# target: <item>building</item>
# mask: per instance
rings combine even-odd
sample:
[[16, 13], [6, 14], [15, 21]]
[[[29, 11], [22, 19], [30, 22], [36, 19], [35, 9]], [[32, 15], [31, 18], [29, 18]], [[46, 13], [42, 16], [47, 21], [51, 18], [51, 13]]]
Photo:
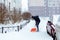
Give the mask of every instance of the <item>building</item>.
[[48, 17], [49, 16], [51, 20], [53, 19], [52, 15], [59, 15], [60, 13], [59, 9], [60, 11], [60, 0], [28, 0], [28, 9], [32, 14], [33, 15], [38, 15], [44, 17]]

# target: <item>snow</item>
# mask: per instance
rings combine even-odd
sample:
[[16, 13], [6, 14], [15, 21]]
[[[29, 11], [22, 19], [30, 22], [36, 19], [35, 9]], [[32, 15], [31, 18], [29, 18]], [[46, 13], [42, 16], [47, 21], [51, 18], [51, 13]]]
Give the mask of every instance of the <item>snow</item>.
[[[34, 20], [30, 20], [30, 23], [29, 23], [22, 28], [19, 32], [15, 31], [17, 32], [13, 31], [5, 33], [1, 34], [3, 33], [0, 33], [0, 40], [52, 40], [52, 37], [49, 36], [46, 31], [46, 24], [49, 19], [50, 18], [42, 18], [44, 17], [40, 18], [41, 19], [41, 23], [39, 25], [39, 30], [41, 31], [37, 32], [30, 32], [31, 28], [36, 27], [35, 25], [35, 21]], [[17, 23], [16, 22], [16, 24], [17, 24]]]
[[60, 15], [53, 15], [53, 23], [55, 24], [56, 34], [57, 40], [60, 40]]
[[57, 40], [60, 40], [60, 25], [56, 24], [56, 32]]
[[39, 39], [44, 40], [52, 40], [51, 37], [48, 37], [50, 36], [45, 33], [47, 32], [34, 32], [36, 33], [28, 32], [11, 32], [13, 33], [2, 34], [0, 38], [2, 40], [41, 40]]
[[53, 15], [53, 23], [56, 24], [58, 22], [59, 18], [60, 15]]

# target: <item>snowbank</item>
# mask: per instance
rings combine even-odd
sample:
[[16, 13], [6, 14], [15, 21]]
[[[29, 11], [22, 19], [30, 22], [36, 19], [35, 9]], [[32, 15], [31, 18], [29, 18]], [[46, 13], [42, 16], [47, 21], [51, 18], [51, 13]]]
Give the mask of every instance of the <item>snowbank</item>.
[[14, 31], [6, 33], [2, 33], [4, 34], [0, 33], [0, 40], [52, 40], [52, 39], [46, 32], [46, 24], [48, 20], [48, 18], [39, 18], [41, 19], [41, 23], [39, 25], [39, 30], [41, 31], [37, 32], [30, 32], [30, 31], [32, 27], [37, 27], [35, 25], [35, 21], [34, 20], [30, 20], [30, 23], [29, 23], [25, 26], [18, 32], [16, 31], [17, 32]]

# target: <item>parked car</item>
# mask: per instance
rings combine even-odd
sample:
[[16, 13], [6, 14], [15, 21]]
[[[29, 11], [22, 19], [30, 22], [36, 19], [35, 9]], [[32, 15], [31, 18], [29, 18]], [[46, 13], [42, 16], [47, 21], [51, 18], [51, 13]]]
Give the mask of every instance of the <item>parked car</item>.
[[50, 21], [48, 21], [47, 24], [46, 28], [47, 32], [53, 39], [53, 40], [57, 40], [56, 36], [55, 25]]

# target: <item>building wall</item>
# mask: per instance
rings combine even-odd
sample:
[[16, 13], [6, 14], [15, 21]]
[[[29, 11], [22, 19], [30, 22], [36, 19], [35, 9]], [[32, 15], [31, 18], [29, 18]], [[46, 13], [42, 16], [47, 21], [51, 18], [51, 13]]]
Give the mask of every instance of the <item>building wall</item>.
[[59, 3], [60, 5], [59, 0], [42, 0], [44, 1], [38, 0], [30, 0], [28, 1], [29, 5], [28, 3], [28, 8], [29, 10], [32, 14], [33, 15], [45, 16], [46, 17], [47, 16], [52, 17], [50, 16], [58, 14], [59, 16], [60, 12], [59, 9], [60, 11], [60, 7]]
[[45, 15], [49, 16], [47, 12], [45, 7], [35, 6], [31, 6], [33, 7], [29, 7], [29, 12], [30, 10], [31, 14], [35, 16], [36, 15], [43, 16], [47, 16]]
[[29, 6], [44, 6], [44, 0], [40, 1], [42, 0], [28, 0]]

